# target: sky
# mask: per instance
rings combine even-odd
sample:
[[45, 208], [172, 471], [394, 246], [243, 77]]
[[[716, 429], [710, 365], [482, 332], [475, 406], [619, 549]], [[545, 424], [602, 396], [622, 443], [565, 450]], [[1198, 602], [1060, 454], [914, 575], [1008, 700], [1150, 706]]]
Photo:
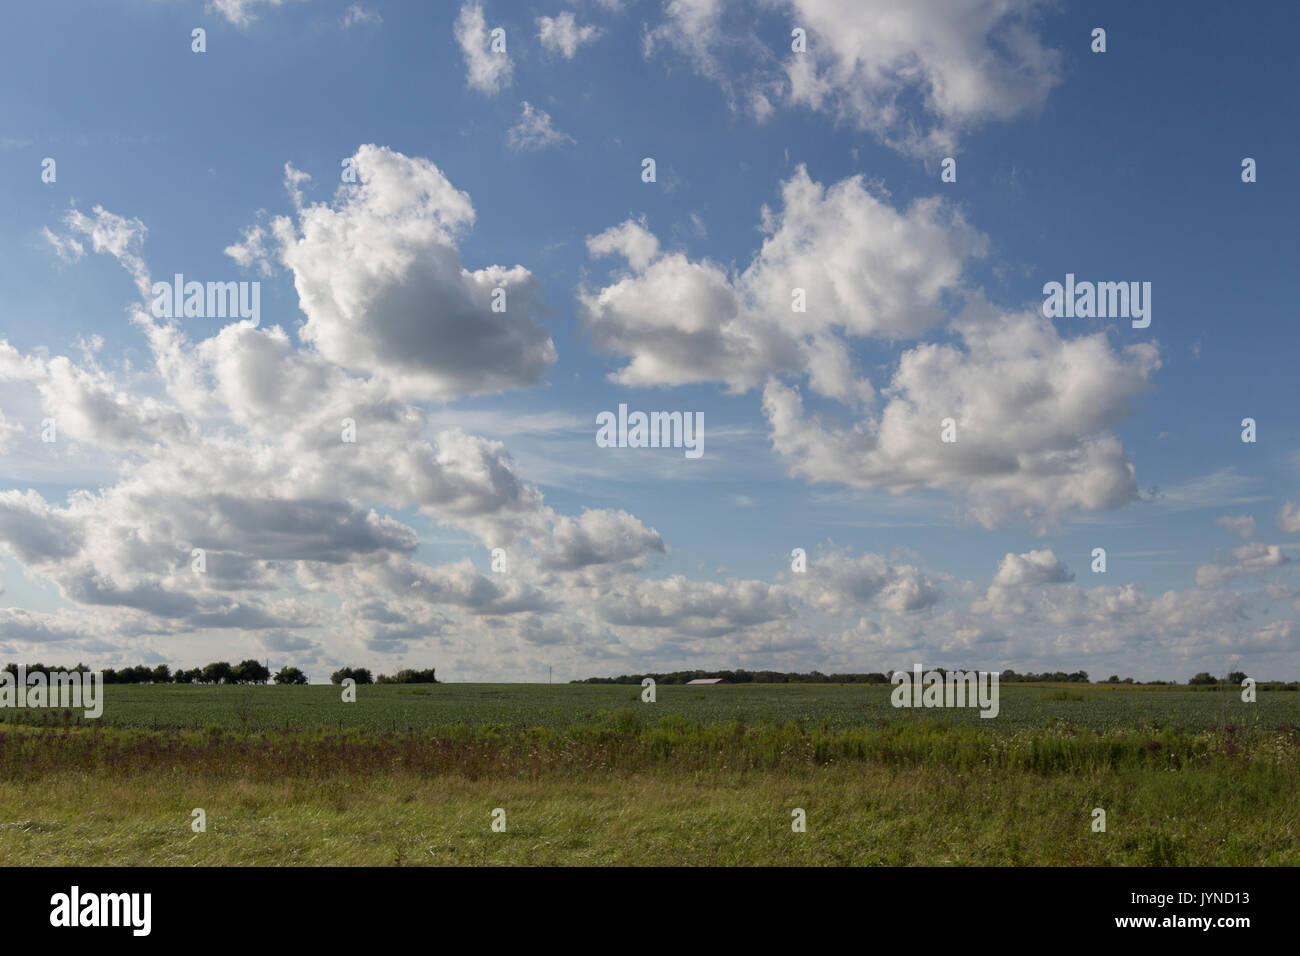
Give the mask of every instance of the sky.
[[[318, 682], [337, 666], [436, 667], [441, 680], [535, 681], [696, 668], [854, 672], [933, 666], [1185, 680], [1199, 671], [1300, 679], [1300, 446], [1295, 365], [1297, 70], [1292, 44], [1300, 12], [1274, 3], [1151, 5], [994, 0], [566, 0], [411, 2], [376, 0], [126, 0], [110, 5], [53, 1], [10, 8], [0, 54], [0, 657], [62, 665], [199, 664], [252, 657], [304, 669]], [[699, 456], [682, 447], [604, 447], [597, 423], [621, 407], [703, 420]], [[1066, 278], [1141, 291], [1146, 315], [1045, 315], [1048, 288]], [[244, 310], [208, 308], [207, 284], [243, 283]], [[175, 276], [202, 284], [189, 314], [164, 308]]]

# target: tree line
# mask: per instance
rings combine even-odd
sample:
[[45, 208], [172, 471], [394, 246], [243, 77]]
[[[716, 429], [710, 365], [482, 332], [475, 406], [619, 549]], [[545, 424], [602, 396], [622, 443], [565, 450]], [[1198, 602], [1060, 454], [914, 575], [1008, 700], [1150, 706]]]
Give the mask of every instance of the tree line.
[[[656, 684], [682, 684], [699, 679], [721, 679], [734, 684], [752, 683], [765, 684], [777, 683], [890, 684], [893, 672], [843, 673], [758, 671], [734, 670], [699, 670], [621, 675], [617, 677], [592, 677], [570, 682], [590, 684], [640, 684], [646, 678], [653, 679]], [[1087, 671], [1065, 672], [1017, 672], [1011, 668], [999, 673], [999, 683], [1090, 683]], [[1190, 687], [1217, 686], [1225, 683], [1240, 686], [1247, 676], [1244, 672], [1235, 671], [1220, 679], [1206, 672], [1198, 673], [1187, 682]], [[1101, 683], [1153, 686], [1177, 686], [1180, 682], [1161, 680], [1137, 681], [1133, 678], [1112, 675]], [[1256, 681], [1261, 689], [1300, 690], [1300, 682], [1272, 682]], [[948, 669], [937, 667], [925, 670], [946, 674]]]
[[435, 667], [424, 670], [403, 669], [392, 675], [380, 674], [376, 679], [369, 669], [344, 667], [331, 674], [331, 682], [337, 686], [347, 679], [351, 679], [357, 684], [405, 684], [438, 683], [435, 677]]
[[[267, 666], [253, 658], [234, 664], [224, 661], [212, 662], [202, 667], [172, 669], [166, 664], [101, 669], [104, 684], [253, 684], [306, 685], [309, 677], [300, 669], [293, 666], [282, 667], [273, 675]], [[403, 669], [392, 675], [380, 674], [376, 679], [366, 668], [343, 668], [331, 675], [332, 684], [341, 684], [344, 678], [352, 677], [357, 684], [374, 684], [436, 683], [434, 667], [424, 670]], [[26, 673], [41, 672], [70, 672], [87, 673], [93, 670], [80, 662], [73, 668], [51, 667], [39, 663], [24, 665]], [[10, 663], [1, 668], [16, 678], [18, 665]]]
[[[272, 680], [278, 684], [307, 684], [307, 676], [298, 668], [290, 666], [283, 667], [273, 676], [265, 665], [253, 658], [234, 664], [224, 661], [213, 662], [201, 667], [173, 670], [166, 664], [151, 666], [143, 664], [119, 669], [104, 668], [100, 671], [104, 684], [191, 684], [265, 684]], [[28, 674], [35, 671], [52, 672], [61, 671], [87, 673], [93, 670], [80, 662], [73, 668], [49, 667], [41, 663], [24, 665]], [[10, 662], [2, 669], [16, 676], [18, 666]]]

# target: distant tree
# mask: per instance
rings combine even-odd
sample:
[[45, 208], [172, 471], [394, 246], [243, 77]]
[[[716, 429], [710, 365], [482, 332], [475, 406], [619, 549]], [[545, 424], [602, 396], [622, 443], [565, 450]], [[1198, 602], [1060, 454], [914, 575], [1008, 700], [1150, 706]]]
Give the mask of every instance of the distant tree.
[[307, 683], [307, 677], [300, 669], [290, 666], [284, 666], [275, 675], [274, 680], [277, 685], [298, 685]]
[[150, 680], [154, 683], [167, 683], [171, 681], [172, 677], [171, 670], [169, 666], [165, 664], [160, 664], [153, 669]]
[[379, 675], [376, 679], [377, 684], [407, 684], [438, 683], [435, 677], [435, 668], [429, 668], [424, 670], [403, 669], [392, 675]]
[[1246, 673], [1238, 671], [1229, 672], [1227, 679], [1228, 683], [1239, 685], [1248, 678]]
[[1107, 678], [1106, 683], [1115, 684], [1120, 682], [1120, 678], [1116, 675], [1111, 675]]
[[189, 684], [195, 681], [194, 671], [179, 668], [173, 673], [172, 682], [179, 684]]
[[227, 662], [222, 661], [209, 663], [202, 670], [201, 682], [210, 684], [229, 683], [233, 678], [233, 667]]
[[365, 668], [356, 668], [344, 667], [334, 672], [331, 676], [331, 682], [337, 685], [341, 684], [346, 679], [351, 678], [358, 685], [375, 683], [373, 677], [370, 671]]
[[1188, 681], [1189, 685], [1213, 685], [1218, 683], [1217, 678], [1206, 672], [1200, 672]]
[[265, 684], [270, 678], [270, 671], [266, 666], [254, 659], [247, 659], [234, 666], [232, 670], [230, 681], [234, 683], [247, 684]]

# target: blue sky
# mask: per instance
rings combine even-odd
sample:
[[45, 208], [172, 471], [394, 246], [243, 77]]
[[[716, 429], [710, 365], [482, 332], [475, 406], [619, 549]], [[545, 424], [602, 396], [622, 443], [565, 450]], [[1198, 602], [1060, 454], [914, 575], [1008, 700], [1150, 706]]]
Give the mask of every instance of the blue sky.
[[[828, 0], [584, 0], [471, 4], [132, 0], [114, 7], [56, 2], [13, 9], [0, 47], [0, 208], [4, 208], [0, 340], [0, 650], [10, 659], [199, 662], [255, 656], [307, 665], [437, 666], [450, 679], [533, 679], [691, 667], [869, 670], [925, 664], [1185, 678], [1200, 670], [1297, 675], [1300, 438], [1291, 370], [1297, 83], [1289, 39], [1300, 16], [1284, 6], [1190, 4], [1176, 16], [1125, 4], [841, 4]], [[148, 280], [260, 281], [260, 324], [151, 317], [123, 256], [136, 255]], [[1152, 325], [1139, 330], [1122, 318], [1044, 320], [1042, 286], [1070, 272], [1081, 280], [1151, 282]], [[706, 453], [595, 447], [595, 415], [619, 407], [704, 413]], [[500, 265], [512, 304], [492, 335], [471, 330], [482, 314], [447, 304], [491, 288]], [[445, 233], [435, 223], [456, 206], [439, 184], [466, 195], [474, 211]], [[320, 437], [358, 407], [355, 449]], [[193, 547], [209, 549], [219, 570], [194, 577]], [[790, 312], [789, 288], [809, 285], [809, 315]], [[937, 443], [943, 414], [960, 422], [954, 447]], [[362, 169], [360, 184], [339, 182], [344, 158]], [[789, 50], [793, 26], [808, 30], [808, 52]], [[491, 28], [505, 28], [506, 54], [486, 48]], [[286, 186], [286, 163], [303, 175], [297, 201]], [[1257, 160], [1258, 182], [1241, 182], [1242, 157]], [[808, 572], [791, 571], [791, 549], [808, 551]], [[1090, 52], [1092, 28], [1106, 29], [1107, 52]], [[1095, 547], [1107, 549], [1106, 574], [1089, 571]], [[1257, 420], [1258, 441], [1241, 442], [1242, 418]], [[957, 182], [940, 182], [943, 158], [957, 160]], [[509, 570], [492, 570], [492, 547], [505, 548]], [[56, 442], [40, 441], [47, 417], [61, 425]], [[640, 179], [645, 156], [656, 158], [657, 182]], [[206, 52], [191, 51], [193, 28], [206, 29]]]

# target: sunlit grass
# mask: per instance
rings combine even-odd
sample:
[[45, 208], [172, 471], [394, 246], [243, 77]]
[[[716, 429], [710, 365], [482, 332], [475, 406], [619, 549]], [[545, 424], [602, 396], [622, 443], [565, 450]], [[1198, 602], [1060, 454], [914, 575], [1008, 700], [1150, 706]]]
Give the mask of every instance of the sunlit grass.
[[[321, 865], [464, 864], [1300, 865], [1300, 741], [1294, 731], [1089, 731], [1065, 725], [1007, 733], [929, 721], [837, 730], [805, 724], [697, 724], [677, 715], [651, 722], [629, 707], [593, 724], [562, 730], [507, 731], [460, 726], [436, 733], [297, 732], [283, 733], [7, 728], [0, 733], [0, 864], [177, 865], [248, 864]], [[791, 832], [791, 810], [807, 812], [807, 833]], [[1091, 830], [1094, 807], [1107, 811], [1107, 833]], [[506, 810], [506, 832], [491, 831], [491, 811]], [[206, 811], [207, 832], [190, 830], [195, 807]]]

